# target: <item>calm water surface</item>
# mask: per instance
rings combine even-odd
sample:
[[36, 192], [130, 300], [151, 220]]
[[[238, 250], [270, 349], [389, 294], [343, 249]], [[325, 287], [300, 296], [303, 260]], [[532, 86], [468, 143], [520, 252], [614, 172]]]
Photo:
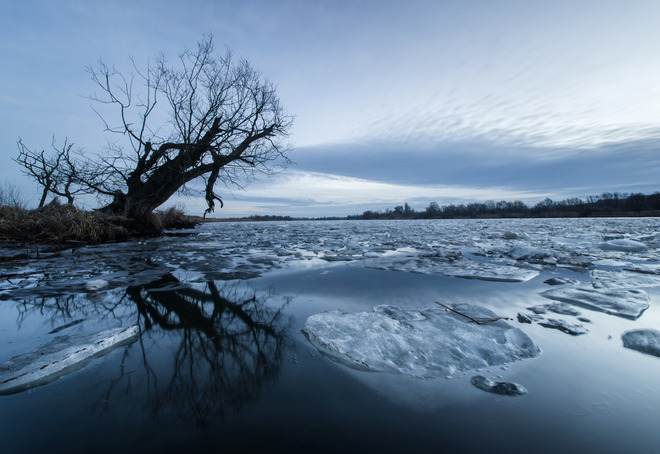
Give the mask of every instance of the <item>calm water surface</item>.
[[[635, 328], [660, 328], [660, 219], [606, 219], [596, 220], [368, 221], [207, 224], [183, 235], [66, 251], [59, 257], [17, 260], [0, 268], [0, 363], [40, 348], [58, 336], [83, 336], [116, 327], [138, 326], [138, 338], [92, 360], [52, 382], [0, 397], [0, 453], [36, 452], [399, 452], [412, 449], [429, 452], [656, 452], [660, 443], [660, 358], [623, 348], [620, 334]], [[542, 350], [541, 356], [504, 365], [428, 379], [353, 370], [319, 353], [300, 331], [308, 316], [336, 308], [349, 312], [369, 311], [380, 303], [419, 309], [439, 301], [447, 304], [468, 303], [487, 307], [529, 335]], [[638, 288], [648, 292], [650, 307], [636, 321], [580, 307], [588, 333], [580, 336], [517, 321], [517, 314], [531, 314], [529, 307], [552, 302], [539, 294], [553, 287], [543, 282], [552, 277], [572, 278], [571, 286], [605, 289]], [[476, 374], [523, 385], [529, 393], [519, 398], [489, 394], [470, 385], [470, 378]], [[609, 250], [604, 242], [626, 238], [643, 243], [647, 249], [635, 251]], [[91, 291], [86, 283], [101, 279], [108, 285]], [[575, 317], [555, 315], [575, 324]]]

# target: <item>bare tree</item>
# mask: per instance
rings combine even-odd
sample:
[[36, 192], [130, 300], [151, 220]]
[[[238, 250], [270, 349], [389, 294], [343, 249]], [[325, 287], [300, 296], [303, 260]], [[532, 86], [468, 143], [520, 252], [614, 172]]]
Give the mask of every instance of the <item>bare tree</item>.
[[7, 182], [0, 186], [0, 207], [25, 208], [25, 202], [21, 198], [19, 190], [13, 185]]
[[[259, 173], [271, 174], [278, 164], [287, 165], [285, 139], [292, 124], [292, 117], [285, 114], [272, 83], [266, 80], [243, 58], [235, 64], [229, 51], [220, 56], [215, 53], [212, 36], [206, 35], [195, 49], [185, 49], [171, 65], [162, 55], [141, 71], [133, 61], [133, 74], [126, 76], [101, 62], [88, 70], [99, 91], [90, 98], [96, 103], [98, 113], [107, 131], [118, 134], [123, 141], [114, 143], [87, 168], [88, 176], [83, 182], [98, 193], [112, 197], [112, 202], [101, 209], [106, 212], [125, 215], [133, 219], [147, 220], [153, 210], [191, 182], [202, 182], [209, 213], [214, 210], [215, 201], [223, 202], [214, 189], [217, 182], [239, 186]], [[112, 113], [118, 120], [114, 123], [107, 120]]]
[[73, 143], [66, 139], [61, 147], [57, 146], [54, 137], [51, 143], [52, 151], [47, 153], [44, 149], [39, 152], [30, 150], [19, 138], [18, 144], [19, 154], [15, 161], [23, 167], [23, 173], [34, 179], [44, 188], [39, 204], [39, 208], [44, 206], [49, 193], [67, 198], [67, 203], [73, 204], [75, 194], [87, 193], [91, 191], [87, 185], [81, 184], [80, 173], [86, 166], [76, 161], [73, 150]]

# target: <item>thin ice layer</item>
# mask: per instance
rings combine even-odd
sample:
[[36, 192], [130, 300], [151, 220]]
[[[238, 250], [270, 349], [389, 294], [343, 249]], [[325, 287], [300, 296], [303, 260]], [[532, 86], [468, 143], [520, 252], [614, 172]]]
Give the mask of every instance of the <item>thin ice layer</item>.
[[135, 325], [127, 328], [117, 328], [89, 335], [70, 335], [58, 336], [50, 342], [31, 352], [16, 356], [0, 366], [0, 395], [11, 394], [19, 392], [51, 382], [64, 375], [84, 367], [91, 359], [105, 354], [118, 347], [136, 341], [139, 328]]
[[439, 307], [431, 307], [415, 310], [407, 310], [394, 306], [376, 306], [372, 312], [348, 313], [337, 310], [313, 315], [308, 318], [302, 331], [318, 350], [345, 365], [363, 370], [404, 374], [420, 378], [443, 376], [459, 371], [504, 364], [510, 362], [539, 355], [540, 349], [523, 331], [510, 325], [502, 319], [478, 325], [468, 319], [487, 320], [497, 319], [497, 315], [485, 308], [474, 305], [461, 304], [452, 307], [465, 316]]
[[541, 295], [547, 298], [602, 312], [609, 314], [631, 319], [637, 319], [649, 306], [649, 299], [648, 295], [645, 291], [636, 289], [600, 289], [578, 288], [556, 288], [541, 293]]

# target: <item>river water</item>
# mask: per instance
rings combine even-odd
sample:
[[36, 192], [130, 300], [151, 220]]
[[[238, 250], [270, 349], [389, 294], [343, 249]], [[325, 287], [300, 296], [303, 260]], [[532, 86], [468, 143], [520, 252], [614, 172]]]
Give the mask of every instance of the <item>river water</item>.
[[[0, 365], [22, 355], [43, 356], [49, 343], [65, 344], [120, 327], [137, 327], [137, 335], [45, 380], [0, 394], [0, 452], [399, 452], [412, 449], [427, 452], [657, 452], [660, 441], [660, 358], [623, 347], [622, 333], [640, 328], [660, 329], [660, 219], [332, 221], [248, 223], [214, 223], [148, 240], [71, 249], [53, 256], [29, 250], [31, 257], [4, 263], [0, 271]], [[437, 306], [436, 301], [449, 306], [468, 304], [486, 307], [529, 336], [541, 350], [540, 355], [503, 364], [418, 377], [404, 373], [361, 370], [320, 352], [301, 331], [308, 317], [331, 310], [366, 314], [379, 305], [394, 305], [406, 311]], [[585, 288], [594, 295], [642, 294], [648, 306], [635, 318], [593, 306], [572, 305], [580, 314], [556, 314], [538, 307], [558, 302], [543, 293]], [[514, 397], [488, 393], [470, 384], [475, 374], [522, 385], [528, 394]], [[585, 334], [573, 335], [541, 325], [550, 318], [583, 327]], [[533, 323], [520, 323], [518, 314], [531, 318]], [[18, 252], [4, 247], [3, 255]]]

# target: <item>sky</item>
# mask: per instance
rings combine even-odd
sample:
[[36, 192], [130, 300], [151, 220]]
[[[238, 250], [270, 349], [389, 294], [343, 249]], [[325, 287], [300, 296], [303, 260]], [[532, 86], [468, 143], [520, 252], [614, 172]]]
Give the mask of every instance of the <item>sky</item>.
[[[173, 0], [145, 1], [2, 0], [0, 8], [0, 183], [18, 187], [30, 205], [38, 203], [38, 190], [14, 161], [19, 137], [31, 149], [49, 148], [53, 136], [59, 144], [66, 138], [92, 153], [103, 149], [109, 139], [87, 96], [95, 91], [86, 67], [100, 61], [127, 69], [130, 56], [141, 66], [160, 53], [173, 58], [186, 47], [194, 47], [205, 32], [213, 34], [217, 48], [229, 47], [236, 56], [245, 57], [274, 84], [287, 113], [296, 117], [289, 137], [292, 166], [275, 176], [250, 182], [243, 188], [217, 187], [226, 205], [214, 215], [228, 218], [256, 214], [303, 216], [342, 216], [408, 204], [421, 211], [433, 200], [442, 205], [494, 200], [521, 200], [530, 205], [549, 197], [554, 200], [612, 192], [654, 192], [660, 190], [660, 5], [657, 0], [590, 1], [468, 0], [332, 0], [250, 1]], [[175, 197], [165, 205], [178, 205], [193, 215], [206, 208], [202, 197]], [[96, 200], [80, 202], [94, 207]]]

